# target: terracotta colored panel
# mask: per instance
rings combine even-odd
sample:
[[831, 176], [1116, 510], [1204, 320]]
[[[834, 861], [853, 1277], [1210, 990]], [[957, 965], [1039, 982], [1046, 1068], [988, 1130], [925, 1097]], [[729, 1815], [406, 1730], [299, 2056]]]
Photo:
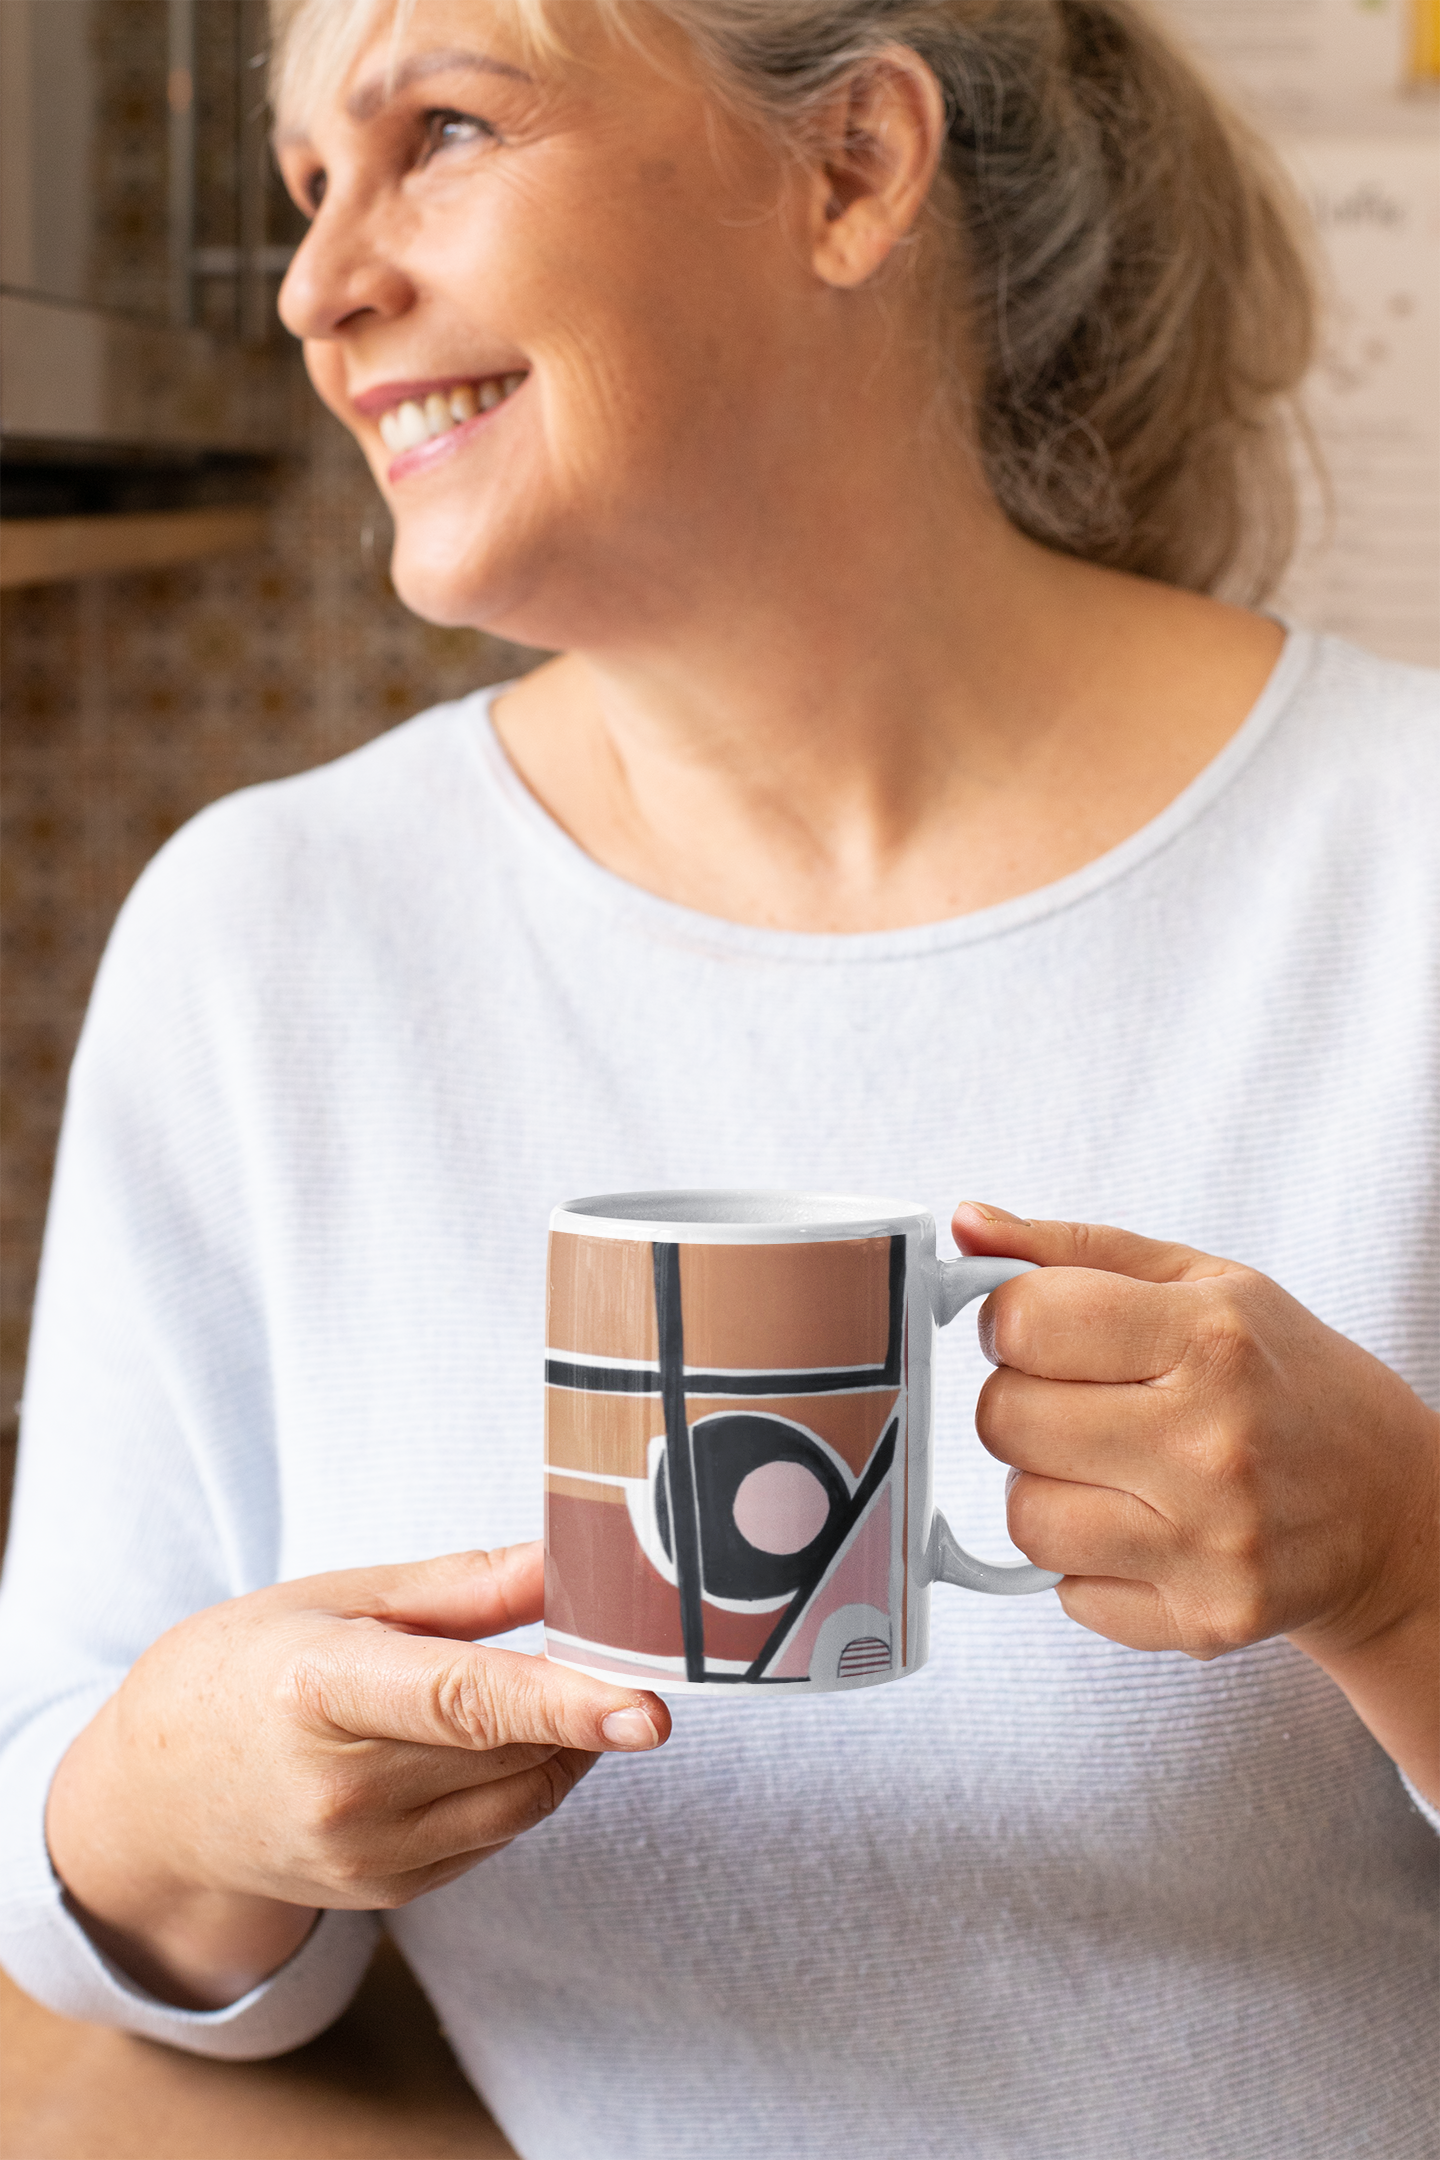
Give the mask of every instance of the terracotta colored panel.
[[783, 1615], [783, 1609], [772, 1609], [751, 1613], [740, 1613], [723, 1610], [704, 1600], [702, 1607], [704, 1618], [704, 1643], [708, 1657], [730, 1661], [751, 1660], [759, 1654]]
[[646, 1559], [635, 1539], [627, 1510], [553, 1493], [546, 1500], [546, 1621], [554, 1629], [600, 1644], [607, 1643], [642, 1654], [680, 1657], [684, 1653], [678, 1593]]
[[884, 1363], [888, 1348], [890, 1240], [884, 1238], [770, 1246], [682, 1245], [680, 1261], [686, 1365], [693, 1369], [813, 1369]]
[[652, 1362], [658, 1358], [652, 1246], [647, 1242], [552, 1234], [549, 1243], [547, 1345], [552, 1351]]
[[546, 1461], [550, 1466], [631, 1478], [646, 1477], [649, 1439], [665, 1432], [664, 1415], [660, 1397], [591, 1393], [552, 1387], [546, 1389]]
[[545, 1487], [547, 1494], [624, 1506], [626, 1502], [625, 1492], [620, 1486], [567, 1477], [548, 1472]]
[[[858, 1479], [893, 1413], [899, 1396], [896, 1389], [863, 1393], [841, 1393], [792, 1398], [748, 1397], [731, 1398], [687, 1396], [687, 1416], [692, 1426], [703, 1417], [723, 1412], [772, 1414], [789, 1419], [828, 1442]], [[594, 1467], [612, 1469], [609, 1462]]]

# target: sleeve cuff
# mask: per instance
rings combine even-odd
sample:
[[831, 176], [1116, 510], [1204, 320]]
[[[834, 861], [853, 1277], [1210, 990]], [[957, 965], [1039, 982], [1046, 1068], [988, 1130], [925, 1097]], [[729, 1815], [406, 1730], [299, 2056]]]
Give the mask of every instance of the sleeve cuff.
[[240, 2061], [286, 2053], [327, 2028], [344, 2009], [363, 1978], [380, 1933], [379, 1917], [369, 1912], [326, 1911], [287, 1964], [236, 2002], [216, 2011], [191, 2011], [167, 2004], [147, 1993], [106, 1958], [67, 1909], [46, 1848], [43, 1825], [45, 1800], [58, 1758], [112, 1690], [110, 1683], [52, 1706], [7, 1748], [2, 1786], [4, 1903], [0, 1911], [0, 1959], [18, 1985], [48, 2008], [66, 2017], [125, 2030], [197, 2054]]

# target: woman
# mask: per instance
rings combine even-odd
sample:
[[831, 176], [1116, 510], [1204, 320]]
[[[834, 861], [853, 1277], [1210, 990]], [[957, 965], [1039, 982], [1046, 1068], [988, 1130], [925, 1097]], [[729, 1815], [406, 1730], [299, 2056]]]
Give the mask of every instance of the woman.
[[[278, 153], [312, 225], [281, 296], [319, 393], [361, 441], [396, 519], [395, 583], [412, 608], [564, 654], [501, 695], [440, 710], [329, 770], [229, 801], [196, 820], [140, 882], [105, 965], [75, 1076], [39, 1311], [7, 1628], [31, 1673], [6, 1727], [17, 1867], [6, 1957], [56, 2007], [221, 2055], [284, 2049], [327, 2023], [359, 1980], [381, 1909], [522, 2154], [1262, 2155], [1419, 2154], [1429, 2123], [1437, 1572], [1435, 683], [1209, 595], [1265, 591], [1285, 551], [1276, 407], [1306, 361], [1305, 283], [1258, 153], [1129, 0], [420, 1], [401, 12], [286, 0], [278, 20]], [[803, 1703], [678, 1709], [476, 1641], [537, 1621], [542, 1223], [566, 1193], [700, 1182], [1001, 1195], [954, 1218], [963, 1245], [1041, 1262], [986, 1307], [979, 1435], [1010, 1474], [1008, 1525], [1023, 1552], [1066, 1575], [1056, 1599], [946, 1602], [930, 1667], [903, 1686]], [[957, 1340], [941, 1370], [941, 1505], [969, 1526], [992, 1505], [966, 1419], [976, 1360]]]

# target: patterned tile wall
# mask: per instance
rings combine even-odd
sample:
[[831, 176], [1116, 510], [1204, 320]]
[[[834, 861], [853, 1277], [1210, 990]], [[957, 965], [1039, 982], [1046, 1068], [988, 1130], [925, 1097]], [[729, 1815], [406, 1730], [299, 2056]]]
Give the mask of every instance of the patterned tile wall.
[[309, 450], [281, 486], [264, 549], [169, 571], [15, 590], [0, 599], [0, 699], [3, 703], [3, 989], [0, 1259], [0, 1433], [11, 1458], [34, 1279], [67, 1071], [97, 962], [118, 906], [146, 861], [180, 824], [218, 795], [332, 759], [431, 703], [523, 670], [537, 656], [474, 633], [438, 630], [406, 614], [386, 578], [383, 513], [363, 462], [339, 426], [317, 406], [308, 424]]

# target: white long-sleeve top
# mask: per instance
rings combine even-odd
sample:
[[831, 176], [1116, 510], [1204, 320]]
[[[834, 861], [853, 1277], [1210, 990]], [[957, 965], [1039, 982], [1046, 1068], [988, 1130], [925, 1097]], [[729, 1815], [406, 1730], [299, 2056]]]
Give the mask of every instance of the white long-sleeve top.
[[[486, 694], [438, 709], [325, 770], [232, 797], [193, 821], [140, 879], [104, 962], [71, 1085], [26, 1393], [23, 1460], [3, 1607], [4, 1962], [52, 2007], [218, 2055], [273, 2053], [323, 2027], [359, 1980], [378, 1922], [332, 1914], [274, 1979], [213, 2015], [167, 2008], [111, 1970], [65, 1910], [43, 1846], [42, 1803], [57, 1759], [147, 1643], [187, 1612], [280, 1579], [538, 1535], [546, 1213], [557, 1199], [630, 1187], [754, 1184], [910, 1194], [946, 1221], [961, 1196], [1178, 1239], [1259, 1267], [1440, 1405], [1440, 702], [1436, 678], [1293, 632], [1272, 682], [1232, 743], [1161, 816], [1100, 860], [1048, 888], [949, 923], [866, 936], [783, 934], [710, 920], [628, 887], [578, 852], [520, 785], [490, 729]], [[1430, 1827], [1340, 1693], [1283, 1639], [1207, 1664], [1116, 1647], [1069, 1622], [1052, 1595], [1006, 1601], [938, 1588], [929, 1667], [863, 1694], [743, 1703], [678, 1700], [673, 1741], [654, 1758], [605, 1760], [541, 1829], [389, 1921], [471, 2074], [526, 2160], [922, 2160], [1415, 2160], [1434, 2149], [1437, 1861]], [[937, 1499], [963, 1539], [1003, 1557], [1003, 1472], [974, 1441], [970, 1409], [985, 1368], [966, 1316], [938, 1344]]]

